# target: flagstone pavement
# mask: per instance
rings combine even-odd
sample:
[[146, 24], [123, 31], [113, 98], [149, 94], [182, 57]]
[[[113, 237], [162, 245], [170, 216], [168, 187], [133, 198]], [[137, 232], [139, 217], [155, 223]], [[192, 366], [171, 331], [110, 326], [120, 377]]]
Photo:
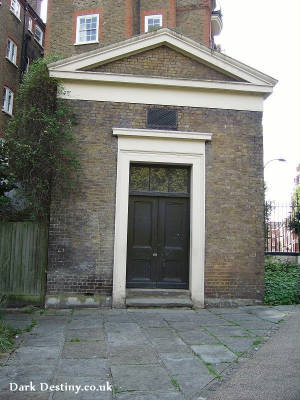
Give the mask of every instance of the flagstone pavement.
[[205, 399], [209, 397], [210, 389], [225, 376], [246, 362], [284, 322], [288, 315], [296, 311], [296, 307], [292, 306], [269, 307], [265, 306], [250, 306], [235, 308], [211, 308], [198, 310], [180, 309], [139, 309], [117, 310], [90, 309], [82, 310], [58, 310], [36, 311], [30, 314], [9, 312], [4, 317], [10, 325], [23, 329], [31, 325], [34, 329], [19, 336], [17, 349], [5, 358], [0, 359], [0, 400], [58, 400], [65, 399], [90, 400], [107, 399], [122, 400], [190, 400]]

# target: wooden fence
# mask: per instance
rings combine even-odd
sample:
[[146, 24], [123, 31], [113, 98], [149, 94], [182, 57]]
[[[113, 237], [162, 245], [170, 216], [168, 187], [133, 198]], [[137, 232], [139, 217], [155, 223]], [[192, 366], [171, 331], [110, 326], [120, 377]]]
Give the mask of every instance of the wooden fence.
[[42, 305], [44, 300], [47, 260], [48, 228], [46, 224], [30, 222], [9, 222], [5, 223], [0, 223], [0, 294], [8, 298], [8, 304], [17, 306], [31, 304]]

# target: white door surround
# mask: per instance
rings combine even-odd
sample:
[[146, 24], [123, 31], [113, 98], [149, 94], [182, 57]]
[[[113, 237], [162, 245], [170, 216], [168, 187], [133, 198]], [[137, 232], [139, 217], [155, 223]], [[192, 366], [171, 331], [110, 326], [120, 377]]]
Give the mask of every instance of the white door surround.
[[191, 167], [190, 222], [189, 288], [192, 301], [195, 307], [204, 307], [204, 277], [205, 255], [205, 141], [211, 140], [212, 135], [209, 133], [153, 130], [141, 129], [113, 128], [113, 135], [118, 136], [118, 149], [116, 195], [114, 254], [113, 281], [113, 306], [121, 308], [125, 306], [126, 292], [126, 273], [128, 214], [129, 180], [130, 163], [139, 163], [186, 165]]

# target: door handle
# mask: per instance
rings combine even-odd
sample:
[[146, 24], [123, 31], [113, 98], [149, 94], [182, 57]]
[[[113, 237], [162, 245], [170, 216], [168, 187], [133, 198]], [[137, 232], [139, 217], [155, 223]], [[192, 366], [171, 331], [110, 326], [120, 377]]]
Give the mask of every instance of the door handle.
[[157, 253], [153, 253], [153, 257], [157, 257], [159, 255]]

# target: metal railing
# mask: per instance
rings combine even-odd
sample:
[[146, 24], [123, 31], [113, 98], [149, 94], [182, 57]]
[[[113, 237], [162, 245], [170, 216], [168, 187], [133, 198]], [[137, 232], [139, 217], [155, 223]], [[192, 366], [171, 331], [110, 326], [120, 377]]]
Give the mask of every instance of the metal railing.
[[300, 211], [299, 204], [279, 204], [275, 202], [265, 202], [265, 255], [299, 255], [300, 243], [300, 237], [299, 233], [300, 223], [299, 224]]

